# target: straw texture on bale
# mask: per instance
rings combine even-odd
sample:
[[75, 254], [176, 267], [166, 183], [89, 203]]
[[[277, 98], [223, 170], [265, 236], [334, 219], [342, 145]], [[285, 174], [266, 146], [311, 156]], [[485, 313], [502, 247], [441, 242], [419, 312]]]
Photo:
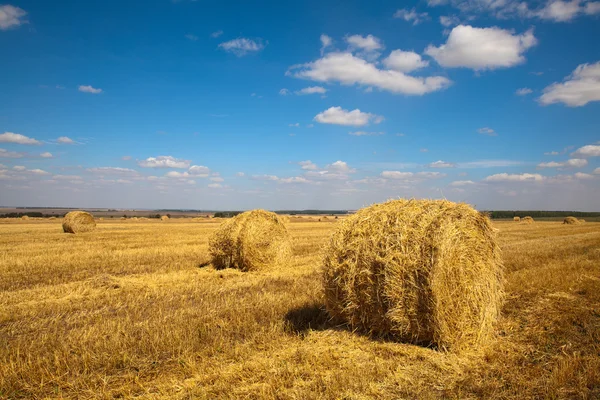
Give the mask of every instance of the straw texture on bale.
[[520, 222], [520, 220], [521, 220], [519, 216], [516, 216], [513, 218], [514, 222]]
[[274, 213], [263, 210], [252, 210], [240, 214], [222, 223], [209, 239], [209, 250], [213, 266], [218, 269], [229, 268], [235, 268], [244, 271], [250, 271], [270, 268], [286, 262], [291, 257], [291, 246], [290, 237], [283, 221]]
[[89, 213], [82, 211], [73, 211], [66, 214], [63, 220], [62, 226], [65, 233], [79, 233], [93, 231], [96, 227], [96, 223], [93, 216]]
[[421, 344], [434, 345], [443, 350], [461, 351], [483, 345], [492, 338], [494, 324], [499, 314], [503, 298], [503, 269], [500, 250], [489, 218], [465, 204], [458, 204], [443, 200], [393, 200], [362, 209], [342, 221], [324, 252], [323, 275], [326, 308], [333, 319], [371, 334], [391, 337], [398, 340]]
[[571, 216], [569, 216], [565, 218], [564, 217], [563, 224], [578, 224], [581, 222], [576, 218]]
[[25, 215], [24, 215], [20, 218], [23, 220], [29, 220], [30, 218], [29, 216]]
[[526, 224], [530, 224], [534, 223], [534, 219], [530, 216], [526, 216], [520, 220], [522, 221], [521, 222]]
[[165, 215], [166, 216], [161, 216], [161, 218], [159, 218], [163, 221], [165, 221], [169, 220], [169, 217]]

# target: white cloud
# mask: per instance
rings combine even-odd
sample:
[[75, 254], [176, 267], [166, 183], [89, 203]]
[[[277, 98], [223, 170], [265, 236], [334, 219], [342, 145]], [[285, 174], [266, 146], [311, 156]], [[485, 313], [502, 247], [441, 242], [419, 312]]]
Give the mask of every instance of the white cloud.
[[596, 101], [600, 101], [600, 61], [593, 64], [581, 64], [561, 83], [556, 82], [548, 86], [543, 90], [543, 94], [539, 99], [541, 104], [546, 105], [560, 102], [568, 106], [573, 107], [583, 106], [590, 102]]
[[28, 22], [24, 19], [27, 14], [24, 10], [18, 7], [17, 7], [8, 4], [0, 6], [0, 30], [6, 30], [18, 27], [23, 24], [25, 24]]
[[138, 165], [142, 167], [151, 168], [177, 168], [182, 169], [190, 167], [191, 161], [189, 160], [178, 159], [171, 156], [159, 156], [157, 157], [150, 157], [145, 160], [138, 161]]
[[279, 178], [279, 182], [282, 183], [310, 183], [310, 181], [303, 177], [290, 177], [288, 178]]
[[311, 87], [307, 87], [295, 92], [298, 95], [319, 94], [325, 94], [328, 90], [320, 86], [313, 86]]
[[209, 175], [210, 171], [209, 167], [198, 165], [194, 165], [190, 167], [188, 171], [190, 175], [198, 177], [206, 177]]
[[596, 168], [593, 172], [595, 174], [600, 175], [600, 167]]
[[33, 170], [29, 170], [26, 172], [36, 175], [49, 175], [50, 173], [46, 171], [39, 169], [31, 169]]
[[429, 19], [429, 16], [427, 12], [418, 13], [415, 8], [409, 9], [401, 9], [397, 10], [394, 14], [394, 18], [402, 19], [408, 22], [412, 22], [414, 26], [424, 21]]
[[211, 37], [213, 38], [217, 38], [221, 36], [224, 32], [221, 30], [217, 30], [219, 31], [216, 31], [210, 34]]
[[269, 181], [278, 181], [279, 179], [280, 178], [274, 175], [252, 175], [251, 178], [252, 180]]
[[27, 145], [38, 145], [42, 144], [38, 140], [19, 134], [11, 132], [6, 132], [0, 135], [0, 143], [13, 143]]
[[87, 171], [92, 173], [104, 175], [125, 175], [132, 176], [139, 175], [139, 173], [133, 169], [117, 167], [95, 167], [93, 168], [88, 168]]
[[460, 23], [460, 19], [458, 17], [454, 16], [440, 16], [439, 19], [440, 22], [443, 26], [448, 27], [455, 25], [457, 25]]
[[428, 167], [431, 168], [452, 168], [456, 167], [456, 164], [442, 161], [443, 160], [438, 160], [438, 161], [428, 164]]
[[585, 180], [590, 179], [594, 179], [595, 177], [595, 176], [590, 174], [579, 172], [578, 172], [574, 174], [574, 178], [579, 179], [583, 179]]
[[256, 41], [251, 39], [245, 38], [238, 38], [233, 40], [232, 40], [219, 44], [219, 47], [226, 51], [234, 54], [239, 57], [243, 56], [249, 53], [261, 51], [265, 46], [260, 38]]
[[282, 88], [279, 92], [280, 95], [285, 96], [291, 94], [291, 93], [288, 89], [284, 88]]
[[243, 172], [238, 172], [237, 171], [236, 176], [240, 177], [244, 177], [245, 175], [245, 173]]
[[376, 124], [382, 122], [384, 118], [381, 116], [369, 113], [362, 112], [358, 109], [350, 111], [343, 109], [339, 107], [332, 107], [316, 115], [314, 119], [317, 122], [327, 124], [332, 124], [350, 126], [363, 126], [372, 122]]
[[327, 35], [323, 34], [320, 36], [321, 46], [321, 55], [323, 54], [325, 50], [333, 44], [333, 39]]
[[70, 138], [65, 136], [62, 136], [57, 139], [56, 140], [57, 143], [66, 144], [75, 144], [76, 142], [71, 139]]
[[301, 125], [298, 123], [292, 123], [287, 126], [291, 127], [298, 127]]
[[354, 55], [348, 52], [335, 52], [328, 54], [314, 62], [293, 66], [287, 71], [286, 75], [322, 82], [338, 82], [344, 85], [357, 85], [372, 86], [395, 93], [400, 93], [414, 95], [421, 95], [446, 88], [452, 82], [443, 76], [421, 77], [409, 76], [399, 71], [379, 69], [376, 65]]
[[222, 188], [223, 186], [221, 184], [217, 183], [212, 183], [207, 185], [209, 186], [207, 187], [214, 188]]
[[595, 157], [600, 156], [600, 145], [586, 145], [576, 150], [575, 152], [571, 153], [571, 156], [578, 157]]
[[439, 172], [429, 172], [427, 171], [414, 173], [412, 172], [390, 171], [384, 171], [379, 175], [383, 178], [396, 180], [413, 181], [419, 181], [425, 179], [436, 179], [441, 178], [447, 175]]
[[525, 164], [525, 163], [521, 161], [509, 160], [503, 160], [482, 160], [458, 163], [457, 166], [460, 168], [487, 168], [508, 167], [512, 167], [519, 166]]
[[[205, 166], [197, 165], [193, 165], [187, 170], [189, 171], [181, 172], [175, 171], [171, 171], [164, 175], [167, 177], [181, 179], [196, 178], [204, 178], [209, 177], [211, 172], [209, 168]], [[218, 179], [222, 179], [220, 181], [223, 181], [222, 178], [216, 176], [210, 179], [213, 181], [219, 181]]]
[[576, 158], [574, 159], [570, 159], [564, 162], [546, 162], [538, 164], [537, 168], [580, 168], [584, 167], [588, 165], [588, 161], [585, 159], [580, 159]]
[[370, 34], [366, 36], [356, 35], [347, 36], [345, 39], [346, 41], [352, 48], [362, 50], [368, 52], [373, 52], [384, 49], [384, 47], [380, 39]]
[[77, 88], [81, 92], [95, 94], [99, 94], [103, 92], [103, 90], [99, 88], [95, 88], [89, 85], [81, 85]]
[[487, 28], [478, 28], [467, 25], [459, 25], [452, 29], [446, 43], [438, 47], [431, 45], [425, 50], [426, 54], [432, 57], [441, 65], [445, 67], [464, 67], [476, 70], [481, 70], [515, 66], [525, 61], [524, 52], [538, 43], [531, 30], [517, 36], [510, 31], [495, 27]]
[[422, 60], [421, 56], [416, 53], [411, 51], [393, 50], [388, 57], [383, 59], [383, 64], [389, 69], [407, 73], [411, 72], [418, 69], [426, 67], [429, 65], [428, 61]]
[[356, 172], [356, 170], [352, 168], [350, 168], [346, 162], [337, 160], [339, 161], [337, 161], [331, 164], [327, 165], [326, 165], [325, 169], [329, 172], [344, 173], [342, 174], [352, 173]]
[[15, 166], [14, 165], [13, 170], [18, 171], [25, 171], [26, 169], [26, 167], [24, 166]]
[[550, 152], [545, 152], [544, 155], [551, 156], [559, 155], [560, 154], [556, 151], [552, 151]]
[[535, 15], [542, 19], [550, 20], [558, 22], [563, 22], [570, 21], [575, 18], [578, 14], [582, 13], [583, 9], [580, 5], [580, 0], [567, 1], [555, 0], [547, 3], [545, 7], [535, 13]]
[[532, 89], [525, 87], [526, 88], [521, 88], [517, 89], [515, 93], [520, 96], [524, 96], [532, 93], [533, 92]]
[[25, 154], [23, 153], [8, 151], [5, 149], [0, 148], [0, 158], [21, 158], [25, 156]]
[[585, 4], [584, 12], [588, 15], [592, 15], [599, 14], [600, 12], [600, 1], [595, 1], [597, 2], [589, 2]]
[[49, 152], [45, 152], [40, 154], [40, 157], [45, 158], [53, 158], [53, 155]]
[[215, 182], [224, 182], [224, 179], [222, 177], [216, 176], [214, 177], [209, 178], [210, 181]]
[[82, 180], [82, 177], [77, 175], [54, 175], [52, 178], [56, 180], [64, 180], [77, 181]]
[[407, 179], [412, 178], [414, 174], [411, 172], [390, 171], [384, 171], [380, 174], [382, 178], [391, 179], [396, 179], [398, 180], [403, 179]]
[[376, 136], [383, 135], [386, 133], [384, 132], [376, 132], [358, 131], [353, 131], [355, 132], [350, 132], [347, 134], [354, 136]]
[[305, 170], [316, 170], [318, 169], [317, 165], [313, 163], [309, 160], [305, 160], [307, 161], [301, 161], [298, 163], [304, 171]]
[[483, 181], [488, 182], [539, 182], [545, 179], [541, 174], [532, 174], [528, 173], [518, 174], [513, 174], [501, 173], [486, 177]]
[[476, 183], [470, 180], [463, 180], [461, 181], [455, 181], [451, 183], [450, 182], [450, 186], [458, 187], [463, 186], [473, 185]]
[[489, 136], [497, 136], [497, 133], [492, 129], [488, 127], [482, 127], [484, 128], [480, 128], [476, 131], [480, 134], [486, 135]]

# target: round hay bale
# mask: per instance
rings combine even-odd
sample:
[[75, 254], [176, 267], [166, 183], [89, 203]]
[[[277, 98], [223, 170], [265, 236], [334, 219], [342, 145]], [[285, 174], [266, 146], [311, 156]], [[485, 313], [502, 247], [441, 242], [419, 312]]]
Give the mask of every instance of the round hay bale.
[[570, 216], [569, 216], [565, 218], [564, 217], [563, 224], [571, 224], [576, 225], [574, 224], [579, 224], [580, 222], [577, 218]]
[[459, 204], [444, 200], [402, 200], [389, 201], [362, 209], [342, 221], [324, 252], [323, 275], [326, 309], [334, 319], [374, 335], [384, 336], [419, 344], [435, 345], [440, 349], [457, 351], [482, 345], [492, 337], [494, 323], [499, 315], [503, 297], [503, 268], [500, 250], [489, 218], [463, 203]]
[[165, 215], [160, 217], [161, 221], [165, 221], [169, 220], [169, 217]]
[[259, 270], [274, 267], [287, 261], [291, 255], [291, 246], [290, 237], [283, 221], [274, 213], [263, 210], [252, 210], [240, 214], [222, 223], [209, 239], [209, 251], [213, 266], [218, 269], [229, 268], [235, 268], [245, 271]]
[[120, 220], [125, 220], [128, 218], [124, 217], [121, 217]]
[[30, 218], [29, 216], [25, 215], [24, 215], [20, 218], [23, 220], [29, 220]]
[[515, 216], [513, 219], [514, 222], [520, 222], [520, 220], [521, 220], [519, 216]]
[[586, 222], [585, 219], [579, 219], [580, 224], [581, 223], [585, 223]]
[[534, 219], [530, 216], [526, 216], [520, 220], [522, 221], [521, 222], [526, 224], [530, 224], [534, 223]]
[[50, 217], [49, 216], [49, 220], [54, 220], [58, 219], [54, 216]]
[[79, 233], [93, 231], [96, 227], [96, 223], [93, 216], [90, 213], [82, 211], [73, 211], [66, 214], [63, 220], [62, 226], [65, 233]]

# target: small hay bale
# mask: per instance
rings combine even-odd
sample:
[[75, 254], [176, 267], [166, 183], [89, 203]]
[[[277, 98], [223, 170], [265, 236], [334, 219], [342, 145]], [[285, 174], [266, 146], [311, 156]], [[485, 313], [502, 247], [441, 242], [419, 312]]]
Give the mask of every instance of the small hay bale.
[[125, 220], [128, 218], [124, 217], [121, 217], [120, 220]]
[[569, 216], [565, 218], [564, 217], [563, 224], [568, 224], [573, 225], [580, 224], [580, 222], [577, 218], [570, 216]]
[[520, 220], [521, 220], [519, 216], [515, 216], [513, 219], [514, 222], [520, 222]]
[[585, 219], [579, 219], [580, 224], [581, 223], [585, 223], [586, 222]]
[[250, 271], [270, 268], [281, 264], [287, 261], [291, 255], [291, 246], [290, 237], [283, 221], [274, 213], [263, 210], [252, 210], [240, 214], [222, 223], [209, 239], [209, 251], [213, 265], [216, 269], [235, 268], [245, 271]]
[[534, 223], [534, 219], [530, 216], [526, 216], [520, 220], [522, 221], [521, 222], [526, 224], [530, 224]]
[[49, 220], [54, 220], [58, 219], [54, 216], [50, 217], [49, 216]]
[[79, 233], [93, 231], [96, 227], [96, 223], [93, 216], [90, 213], [82, 211], [73, 211], [66, 214], [63, 220], [62, 226], [65, 233]]
[[362, 209], [342, 221], [324, 251], [323, 276], [326, 309], [334, 319], [371, 334], [419, 344], [436, 345], [439, 349], [457, 351], [482, 346], [493, 337], [494, 324], [500, 312], [503, 299], [503, 266], [495, 232], [489, 218], [463, 203], [459, 204], [444, 200], [402, 200], [389, 201]]
[[161, 221], [165, 221], [169, 220], [169, 217], [165, 215], [160, 217]]
[[29, 216], [25, 215], [24, 215], [20, 218], [23, 220], [29, 220], [30, 218]]

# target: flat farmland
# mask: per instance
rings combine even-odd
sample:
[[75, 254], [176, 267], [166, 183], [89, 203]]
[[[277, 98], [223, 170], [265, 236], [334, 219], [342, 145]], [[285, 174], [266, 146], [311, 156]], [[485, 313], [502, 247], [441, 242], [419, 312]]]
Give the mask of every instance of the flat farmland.
[[419, 346], [374, 338], [331, 324], [323, 308], [320, 268], [323, 247], [339, 220], [292, 218], [288, 226], [293, 242], [293, 261], [274, 270], [244, 273], [234, 270], [216, 270], [209, 264], [208, 237], [220, 225], [216, 219], [130, 220], [98, 220], [95, 232], [73, 235], [63, 233], [60, 220], [0, 219], [0, 398], [222, 398], [277, 399], [520, 398], [600, 398], [600, 223], [590, 222], [571, 226], [556, 222], [537, 222], [531, 225], [505, 221], [495, 222], [505, 263], [507, 297], [493, 343], [479, 353], [458, 356]]

